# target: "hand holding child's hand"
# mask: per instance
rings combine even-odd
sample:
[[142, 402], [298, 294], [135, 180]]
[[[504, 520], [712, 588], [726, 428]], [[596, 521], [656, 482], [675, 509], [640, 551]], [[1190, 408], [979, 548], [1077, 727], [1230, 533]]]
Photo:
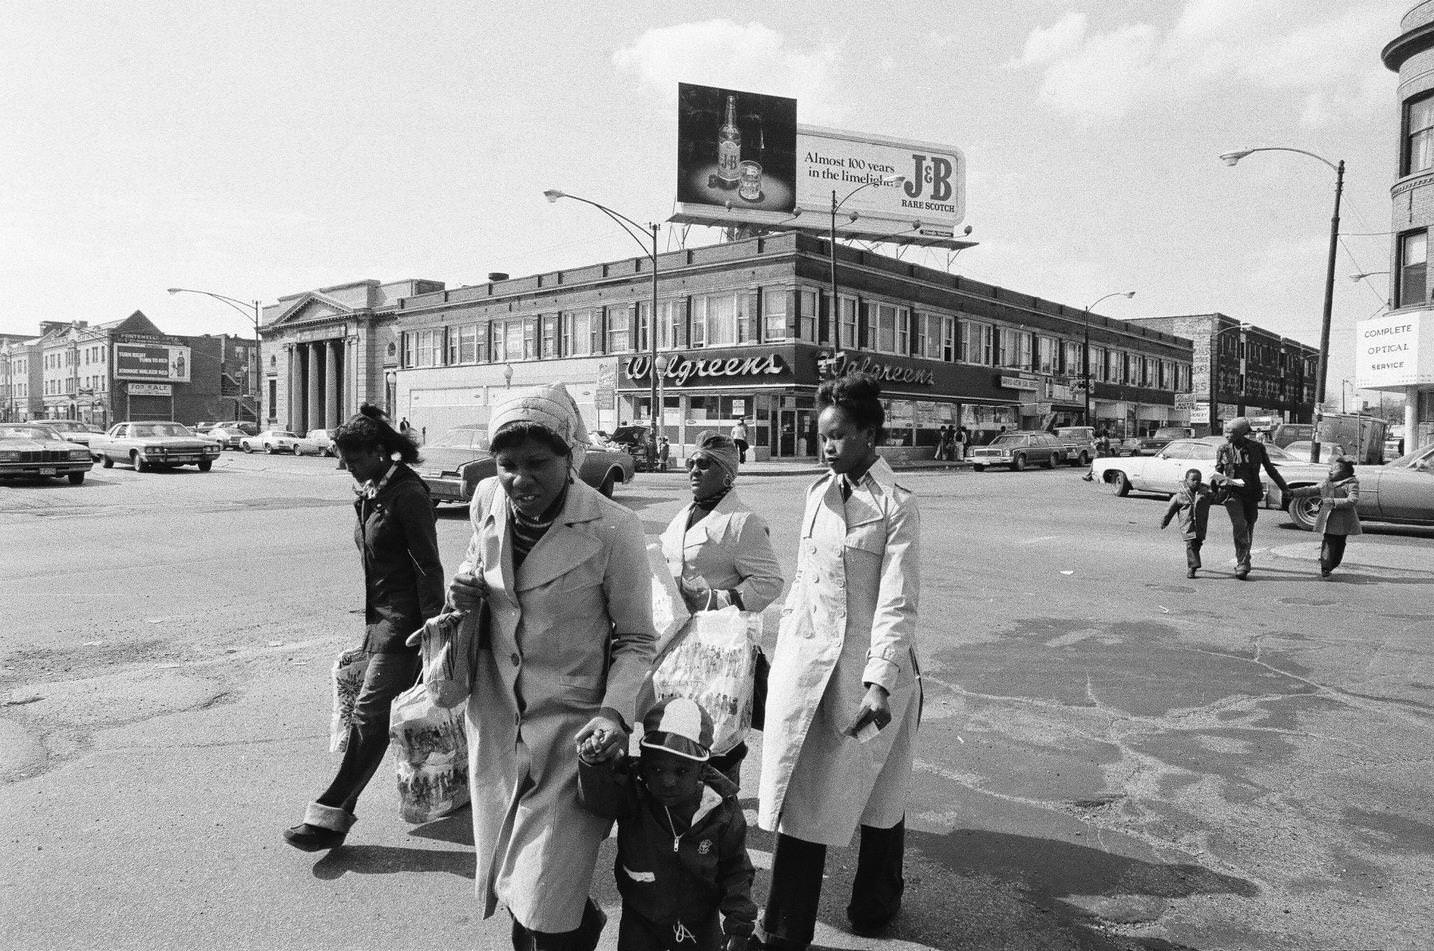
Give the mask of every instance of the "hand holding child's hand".
[[723, 951], [747, 951], [749, 944], [748, 936], [735, 934], [726, 936], [724, 943]]

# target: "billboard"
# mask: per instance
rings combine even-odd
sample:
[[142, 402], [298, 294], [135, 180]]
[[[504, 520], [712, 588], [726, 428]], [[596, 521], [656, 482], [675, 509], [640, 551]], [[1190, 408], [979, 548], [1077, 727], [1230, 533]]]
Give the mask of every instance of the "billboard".
[[683, 83], [678, 84], [678, 203], [790, 214], [795, 202], [796, 99]]
[[1355, 386], [1362, 389], [1393, 388], [1434, 383], [1434, 311], [1418, 311], [1402, 314], [1390, 314], [1356, 323]]
[[797, 124], [797, 100], [736, 90], [679, 83], [677, 211], [669, 221], [720, 226], [775, 227], [829, 234], [833, 203], [840, 205], [835, 227], [840, 237], [955, 248], [971, 246], [958, 229], [966, 214], [965, 155], [953, 146]]
[[189, 383], [192, 363], [190, 348], [186, 346], [146, 343], [115, 343], [114, 348], [114, 375], [116, 379]]

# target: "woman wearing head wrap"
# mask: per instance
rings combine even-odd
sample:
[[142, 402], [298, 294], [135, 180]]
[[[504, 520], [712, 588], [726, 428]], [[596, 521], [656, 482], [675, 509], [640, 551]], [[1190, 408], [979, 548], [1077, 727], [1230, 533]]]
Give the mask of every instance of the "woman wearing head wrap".
[[[738, 473], [740, 450], [732, 439], [712, 431], [698, 435], [695, 450], [688, 456], [687, 467], [693, 500], [676, 513], [661, 537], [665, 559], [690, 611], [717, 610], [732, 604], [745, 611], [761, 612], [780, 595], [785, 584], [771, 544], [767, 523], [740, 499], [733, 487]], [[712, 758], [712, 765], [737, 783], [741, 764], [748, 750], [744, 741]]]
[[497, 474], [479, 484], [469, 509], [473, 532], [465, 559], [449, 588], [449, 601], [459, 610], [474, 610], [486, 598], [492, 622], [478, 649], [467, 715], [477, 891], [485, 918], [504, 905], [513, 919], [512, 942], [519, 951], [591, 951], [606, 919], [589, 897], [598, 848], [610, 825], [578, 806], [576, 742], [593, 739], [604, 748], [625, 747], [637, 696], [653, 653], [650, 577], [639, 517], [576, 479], [588, 438], [574, 401], [560, 383], [513, 394], [494, 410], [488, 425]]
[[286, 842], [308, 852], [341, 845], [355, 820], [356, 802], [382, 760], [389, 743], [389, 713], [392, 700], [414, 683], [418, 670], [418, 651], [405, 645], [406, 637], [443, 609], [444, 577], [438, 551], [433, 506], [426, 485], [409, 466], [419, 458], [414, 441], [395, 431], [381, 411], [366, 403], [357, 415], [337, 429], [333, 443], [356, 484], [356, 541], [364, 570], [367, 668], [355, 705], [342, 765], [327, 791], [307, 807], [303, 823], [285, 831]]
[[860, 851], [846, 916], [859, 932], [879, 930], [899, 912], [903, 889], [904, 810], [911, 779], [921, 699], [915, 644], [919, 582], [919, 517], [915, 497], [902, 485], [876, 448], [884, 417], [878, 382], [868, 374], [849, 374], [822, 384], [817, 393], [818, 429], [829, 473], [810, 487], [802, 520], [797, 570], [784, 609], [770, 675], [759, 796], [760, 827], [778, 833], [763, 924], [767, 949], [800, 951], [812, 943], [827, 846], [847, 846], [859, 829]]

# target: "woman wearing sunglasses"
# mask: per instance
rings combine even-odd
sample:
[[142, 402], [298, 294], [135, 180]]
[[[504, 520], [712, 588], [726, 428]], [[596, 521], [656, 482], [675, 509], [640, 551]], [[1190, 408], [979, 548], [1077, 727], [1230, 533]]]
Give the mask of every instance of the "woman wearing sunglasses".
[[[732, 438], [711, 431], [698, 436], [694, 452], [686, 459], [692, 501], [677, 513], [662, 534], [663, 554], [690, 611], [718, 610], [733, 604], [743, 611], [760, 613], [780, 596], [785, 584], [770, 541], [767, 523], [740, 499], [734, 488], [739, 466], [739, 450]], [[733, 749], [711, 758], [710, 763], [737, 783], [741, 763], [749, 748], [741, 741]]]

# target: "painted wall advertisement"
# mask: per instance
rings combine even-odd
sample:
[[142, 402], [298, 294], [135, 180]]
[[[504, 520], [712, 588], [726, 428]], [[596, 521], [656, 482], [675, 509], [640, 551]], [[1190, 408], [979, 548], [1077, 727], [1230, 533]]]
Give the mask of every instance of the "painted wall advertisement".
[[1391, 388], [1434, 383], [1434, 311], [1418, 311], [1407, 313], [1386, 315], [1357, 323], [1355, 335], [1357, 349], [1356, 354], [1355, 379], [1357, 388]]
[[185, 346], [145, 343], [115, 343], [114, 348], [114, 375], [115, 379], [163, 381], [174, 383], [189, 383], [191, 379], [191, 349]]

